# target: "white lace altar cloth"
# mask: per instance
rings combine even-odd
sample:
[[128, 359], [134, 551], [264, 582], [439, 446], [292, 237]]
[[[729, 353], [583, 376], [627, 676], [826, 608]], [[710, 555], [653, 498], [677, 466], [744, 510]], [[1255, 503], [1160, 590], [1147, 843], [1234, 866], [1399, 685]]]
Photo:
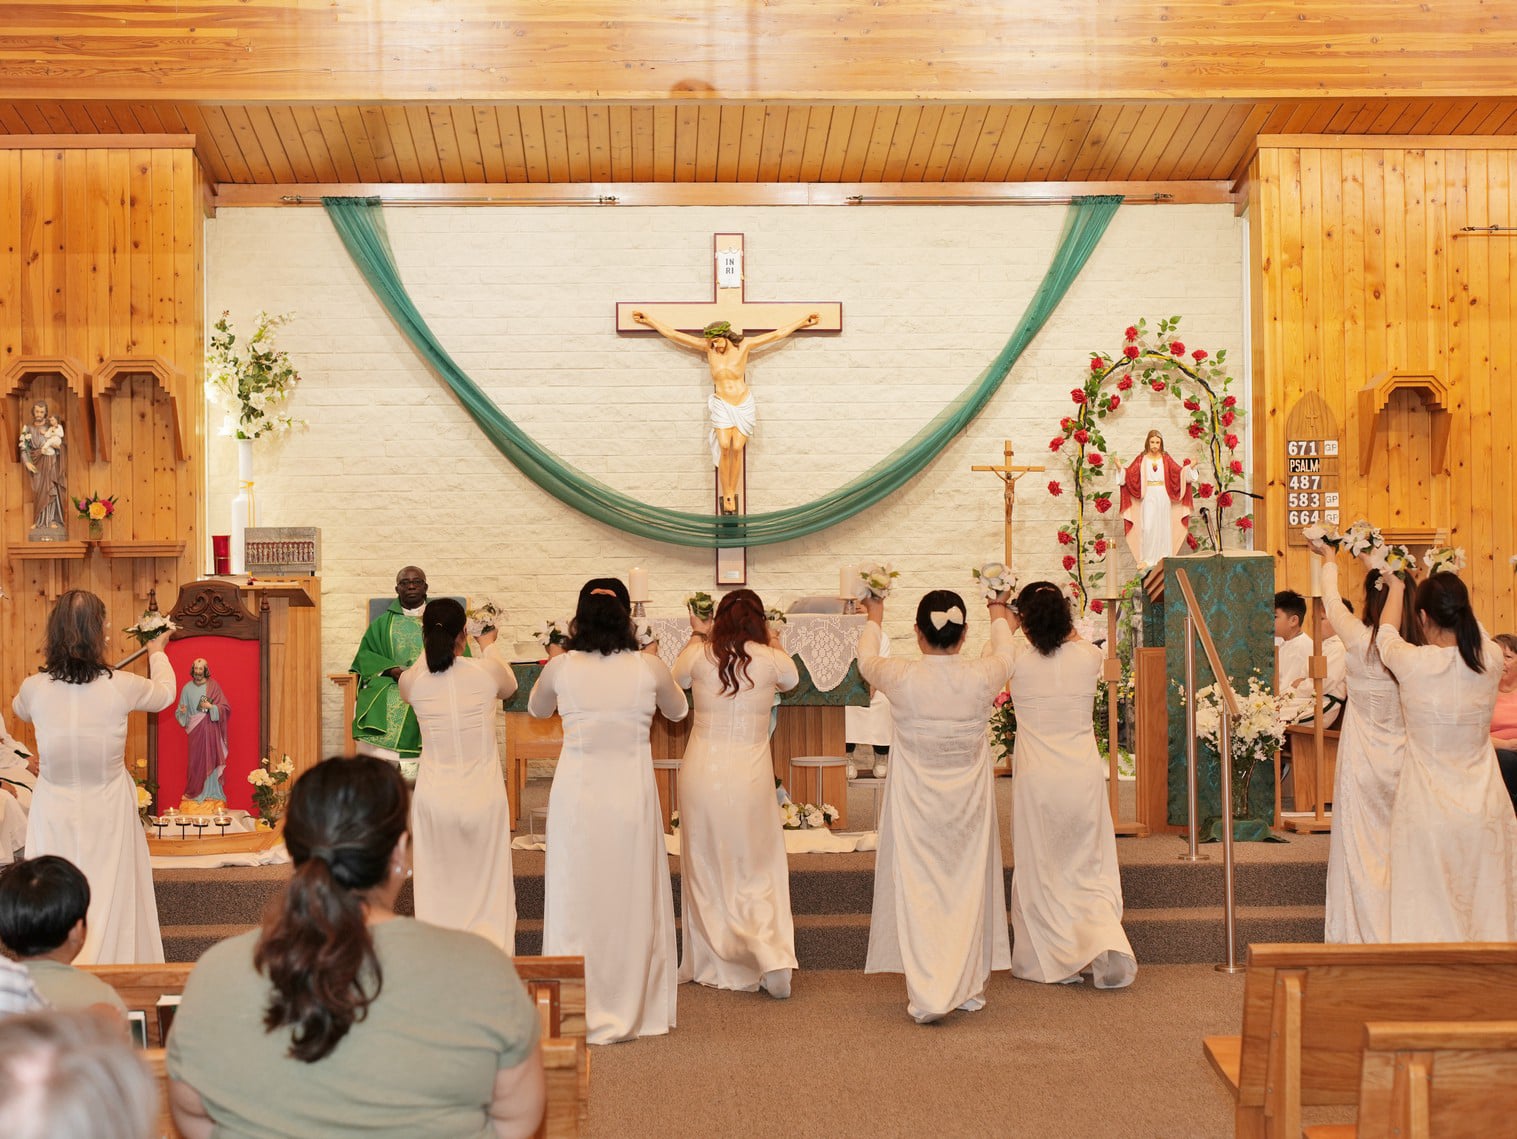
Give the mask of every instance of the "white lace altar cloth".
[[[843, 682], [856, 658], [858, 640], [866, 619], [863, 614], [794, 614], [781, 627], [781, 642], [786, 651], [803, 662], [818, 691], [830, 691]], [[672, 669], [689, 636], [690, 628], [688, 616], [647, 618], [659, 642], [659, 657]]]

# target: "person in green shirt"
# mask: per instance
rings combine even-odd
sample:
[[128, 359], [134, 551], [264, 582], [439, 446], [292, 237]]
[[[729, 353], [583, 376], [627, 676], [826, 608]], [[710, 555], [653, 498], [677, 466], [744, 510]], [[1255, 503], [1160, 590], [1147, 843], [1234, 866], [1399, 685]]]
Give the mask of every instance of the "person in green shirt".
[[417, 720], [409, 705], [400, 698], [396, 681], [422, 653], [421, 616], [427, 601], [428, 584], [425, 572], [414, 565], [399, 570], [395, 584], [396, 600], [368, 626], [349, 670], [358, 676], [352, 733], [361, 753], [392, 759], [414, 759], [420, 754], [421, 738]]
[[268, 912], [261, 929], [220, 942], [200, 958], [188, 981], [168, 1039], [167, 1063], [174, 1120], [186, 1139], [219, 1136], [330, 1139], [361, 1135], [369, 1139], [524, 1139], [536, 1132], [546, 1101], [537, 1013], [507, 954], [476, 934], [436, 927], [394, 914], [394, 901], [410, 875], [409, 792], [395, 767], [381, 758], [325, 760], [296, 780], [287, 809], [283, 836], [295, 867], [283, 901]]
[[38, 993], [55, 1009], [103, 1006], [125, 1018], [126, 1007], [116, 990], [98, 978], [71, 965], [83, 947], [86, 937], [86, 920], [90, 899], [90, 887], [83, 873], [67, 859], [58, 856], [48, 855], [16, 862], [0, 873], [0, 941], [26, 968]]

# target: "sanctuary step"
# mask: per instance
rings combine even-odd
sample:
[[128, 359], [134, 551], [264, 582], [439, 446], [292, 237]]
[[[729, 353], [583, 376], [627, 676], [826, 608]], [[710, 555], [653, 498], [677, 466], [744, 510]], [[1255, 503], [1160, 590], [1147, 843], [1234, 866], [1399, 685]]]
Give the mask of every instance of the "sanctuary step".
[[[1178, 860], [1186, 845], [1175, 835], [1117, 840], [1125, 907], [1124, 924], [1141, 965], [1217, 962], [1224, 958], [1221, 850], [1216, 844], [1201, 848], [1211, 860], [1194, 864]], [[1328, 835], [1291, 835], [1286, 844], [1238, 844], [1237, 883], [1239, 948], [1251, 942], [1309, 942], [1322, 940]], [[806, 969], [862, 969], [867, 951], [875, 854], [796, 855], [790, 858], [791, 895], [800, 965]], [[244, 869], [155, 871], [155, 887], [168, 960], [194, 960], [216, 941], [254, 926], [289, 874], [287, 866]], [[544, 855], [535, 851], [515, 851], [514, 860], [518, 913], [518, 953], [537, 954], [541, 948]], [[1008, 895], [1013, 872], [1007, 820], [1010, 812], [1008, 780], [998, 781]], [[676, 915], [680, 912], [679, 862], [671, 859]], [[409, 884], [396, 906], [403, 913], [413, 912]]]

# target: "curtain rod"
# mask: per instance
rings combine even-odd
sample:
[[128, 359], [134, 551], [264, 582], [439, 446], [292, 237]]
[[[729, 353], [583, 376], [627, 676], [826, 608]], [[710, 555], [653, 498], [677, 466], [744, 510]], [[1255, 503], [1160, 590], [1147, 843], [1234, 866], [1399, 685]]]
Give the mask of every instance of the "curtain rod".
[[[851, 195], [843, 200], [850, 205], [897, 204], [930, 204], [959, 205], [1004, 204], [1018, 205], [1067, 204], [1084, 195], [1033, 196], [988, 196], [944, 197], [927, 195], [919, 196], [887, 196]], [[1155, 193], [1151, 195], [1127, 196], [1126, 203], [1150, 201], [1156, 203], [1173, 200], [1174, 195], [1167, 193]]]
[[[581, 204], [592, 205], [617, 205], [620, 199], [613, 195], [581, 197], [476, 197], [416, 196], [388, 197], [384, 195], [362, 195], [366, 197], [376, 197], [382, 204], [399, 206], [410, 205], [472, 205], [495, 204], [544, 205]], [[319, 196], [293, 195], [282, 195], [279, 200], [284, 203], [302, 205], [320, 205], [323, 199]]]

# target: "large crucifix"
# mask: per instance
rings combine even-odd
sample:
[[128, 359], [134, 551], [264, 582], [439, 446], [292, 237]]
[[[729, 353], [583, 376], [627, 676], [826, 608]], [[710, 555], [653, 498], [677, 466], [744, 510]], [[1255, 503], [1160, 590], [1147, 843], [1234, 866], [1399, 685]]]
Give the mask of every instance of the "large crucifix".
[[[756, 424], [753, 397], [747, 385], [746, 370], [750, 350], [771, 345], [798, 331], [840, 331], [842, 315], [839, 302], [748, 302], [746, 296], [743, 234], [714, 234], [713, 300], [706, 302], [617, 303], [617, 332], [655, 331], [678, 345], [705, 354], [715, 391], [707, 400], [711, 421], [708, 437], [716, 473], [716, 506], [720, 514], [746, 513], [745, 453]], [[717, 550], [717, 584], [743, 584], [747, 576], [744, 550]]]
[[1008, 439], [1004, 445], [1004, 461], [1002, 465], [972, 465], [971, 470], [975, 472], [993, 472], [1003, 481], [1005, 514], [1004, 561], [1009, 570], [1013, 566], [1013, 520], [1015, 500], [1016, 482], [1027, 473], [1040, 472], [1046, 470], [1043, 466], [1013, 465], [1013, 445]]

